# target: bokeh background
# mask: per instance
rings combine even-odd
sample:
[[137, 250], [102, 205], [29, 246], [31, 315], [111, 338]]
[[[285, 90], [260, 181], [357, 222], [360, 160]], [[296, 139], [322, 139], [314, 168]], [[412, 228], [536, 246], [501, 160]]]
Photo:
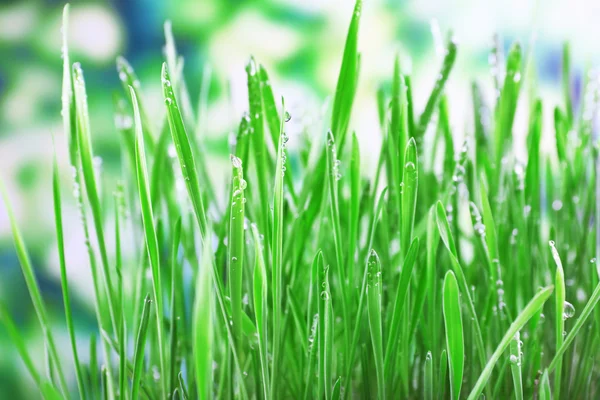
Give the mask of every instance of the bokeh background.
[[[197, 103], [203, 71], [211, 70], [208, 116], [203, 128], [211, 167], [209, 173], [218, 185], [228, 168], [228, 136], [247, 107], [244, 65], [252, 54], [268, 68], [276, 93], [284, 96], [296, 124], [317, 117], [325, 101], [334, 91], [353, 0], [274, 0], [270, 1], [232, 0], [116, 0], [108, 1], [72, 1], [70, 33], [71, 59], [82, 63], [86, 76], [95, 153], [101, 158], [106, 190], [110, 190], [120, 168], [119, 139], [115, 129], [113, 94], [121, 90], [114, 59], [124, 54], [138, 73], [151, 115], [164, 113], [160, 91], [160, 71], [164, 41], [163, 24], [170, 19], [179, 51], [185, 58], [184, 73], [194, 107]], [[574, 79], [580, 81], [586, 65], [596, 65], [599, 60], [600, 2], [589, 0], [547, 0], [538, 2], [517, 0], [429, 0], [423, 1], [365, 0], [360, 30], [361, 74], [352, 126], [358, 132], [365, 161], [372, 165], [380, 142], [375, 97], [377, 87], [390, 81], [394, 57], [399, 53], [404, 71], [412, 71], [416, 109], [421, 110], [439, 69], [439, 44], [434, 39], [436, 31], [444, 38], [451, 29], [460, 43], [458, 59], [448, 85], [452, 124], [457, 135], [462, 136], [470, 132], [470, 81], [480, 81], [491, 99], [492, 82], [488, 60], [493, 34], [498, 33], [506, 48], [517, 39], [532, 54], [548, 121], [552, 106], [560, 101], [561, 44], [568, 40], [572, 43]], [[69, 176], [60, 114], [61, 64], [60, 50], [62, 1], [46, 0], [0, 1], [0, 6], [0, 176], [7, 189], [27, 244], [48, 309], [56, 323], [60, 345], [69, 348], [62, 307], [52, 210], [51, 183], [52, 135], [61, 166]], [[0, 202], [0, 299], [14, 316], [38, 363], [43, 366], [44, 351], [39, 329], [14, 250], [5, 206]], [[69, 276], [81, 344], [85, 346], [95, 328], [89, 271], [77, 215], [69, 191], [68, 180], [63, 178]], [[36, 398], [23, 365], [0, 327], [0, 398]], [[525, 118], [521, 118], [515, 129], [524, 130]], [[546, 123], [545, 138], [552, 137]]]

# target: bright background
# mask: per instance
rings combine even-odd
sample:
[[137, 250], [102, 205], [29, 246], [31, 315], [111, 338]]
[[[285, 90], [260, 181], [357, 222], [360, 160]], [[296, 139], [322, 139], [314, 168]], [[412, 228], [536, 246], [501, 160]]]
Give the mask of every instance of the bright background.
[[[114, 126], [113, 93], [122, 89], [115, 68], [115, 56], [124, 55], [136, 69], [153, 116], [164, 113], [160, 88], [164, 20], [171, 20], [179, 52], [185, 56], [185, 77], [195, 106], [197, 101], [203, 68], [210, 64], [213, 80], [210, 91], [209, 119], [204, 126], [214, 180], [221, 183], [228, 160], [228, 136], [247, 107], [244, 66], [252, 54], [269, 70], [276, 93], [285, 96], [296, 124], [316, 116], [326, 98], [334, 92], [345, 36], [353, 5], [350, 0], [283, 0], [261, 1], [225, 0], [179, 0], [175, 1], [115, 0], [111, 1], [75, 1], [71, 8], [70, 44], [72, 61], [80, 61], [86, 74], [95, 153], [100, 156], [107, 182], [112, 182], [120, 169], [119, 139]], [[395, 53], [400, 53], [403, 70], [412, 71], [416, 111], [421, 111], [440, 65], [432, 35], [431, 20], [436, 20], [444, 38], [451, 28], [459, 41], [458, 59], [448, 85], [453, 131], [460, 137], [471, 131], [470, 81], [478, 79], [492, 98], [488, 56], [493, 34], [498, 32], [506, 48], [517, 39], [528, 49], [534, 39], [534, 56], [548, 122], [554, 105], [561, 101], [559, 92], [561, 48], [566, 39], [572, 43], [575, 82], [580, 82], [585, 64], [600, 61], [597, 39], [600, 35], [600, 3], [592, 0], [548, 0], [539, 2], [516, 0], [401, 1], [397, 0], [365, 0], [360, 30], [361, 73], [352, 126], [359, 133], [365, 161], [372, 164], [380, 142], [375, 97], [378, 86], [389, 82]], [[52, 213], [51, 180], [52, 135], [56, 135], [57, 153], [67, 174], [66, 151], [60, 114], [61, 73], [60, 42], [61, 0], [2, 1], [0, 5], [0, 176], [7, 188], [36, 269], [38, 280], [52, 316], [56, 319], [61, 346], [68, 348], [63, 315]], [[43, 347], [38, 326], [13, 247], [4, 203], [0, 203], [0, 299], [15, 317], [38, 362], [43, 364]], [[94, 328], [90, 278], [78, 218], [68, 192], [67, 179], [63, 179], [69, 274], [78, 330], [89, 334]], [[33, 396], [23, 367], [0, 327], [0, 399], [9, 393], [14, 400]], [[526, 121], [522, 114], [515, 129], [522, 131]], [[86, 334], [81, 335], [82, 346], [86, 344]], [[553, 133], [545, 128], [546, 140]], [[292, 123], [291, 144], [295, 141]]]

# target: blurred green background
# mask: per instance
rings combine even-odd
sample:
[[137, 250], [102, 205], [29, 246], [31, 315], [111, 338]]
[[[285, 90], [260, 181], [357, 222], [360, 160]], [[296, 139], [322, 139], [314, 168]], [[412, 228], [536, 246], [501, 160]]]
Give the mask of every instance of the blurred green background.
[[[204, 67], [209, 66], [212, 73], [208, 117], [203, 127], [212, 168], [209, 172], [217, 184], [226, 173], [229, 135], [247, 106], [244, 65], [252, 54], [268, 68], [276, 93], [285, 97], [294, 121], [290, 132], [292, 149], [295, 130], [318, 116], [322, 104], [334, 91], [347, 27], [354, 3], [349, 0], [279, 0], [265, 1], [221, 0], [117, 0], [109, 1], [74, 1], [71, 8], [70, 43], [72, 60], [81, 62], [86, 75], [95, 152], [101, 158], [106, 190], [111, 193], [120, 165], [119, 139], [115, 129], [113, 94], [121, 90], [114, 59], [124, 54], [139, 75], [150, 112], [157, 116], [163, 113], [159, 76], [164, 42], [163, 23], [170, 19], [179, 51], [185, 58], [184, 72], [192, 103], [196, 106]], [[492, 99], [488, 55], [494, 32], [499, 34], [506, 48], [517, 39], [529, 50], [534, 42], [535, 70], [546, 105], [545, 118], [551, 118], [550, 106], [560, 101], [558, 89], [562, 42], [568, 40], [572, 43], [575, 80], [580, 83], [585, 64], [599, 60], [596, 38], [600, 32], [600, 2], [584, 0], [539, 2], [514, 0], [479, 1], [475, 0], [435, 1], [365, 0], [360, 30], [361, 74], [352, 126], [359, 134], [365, 160], [372, 165], [380, 142], [375, 97], [378, 86], [390, 81], [394, 55], [400, 53], [403, 70], [412, 71], [416, 109], [420, 111], [437, 75], [439, 64], [433, 32], [439, 29], [443, 38], [452, 29], [460, 44], [458, 59], [448, 85], [453, 127], [460, 137], [470, 132], [470, 81], [478, 79]], [[60, 114], [61, 68], [60, 48], [61, 0], [0, 1], [0, 176], [5, 184], [30, 251], [36, 273], [51, 315], [55, 318], [60, 346], [69, 346], [63, 315], [52, 212], [51, 183], [52, 135], [56, 137], [57, 153], [64, 173], [65, 225], [69, 275], [81, 345], [86, 347], [90, 333], [95, 330], [91, 296], [91, 282], [79, 220], [69, 190], [68, 167]], [[38, 364], [44, 364], [44, 350], [39, 329], [14, 250], [4, 203], [0, 205], [0, 298], [15, 318]], [[20, 360], [0, 327], [0, 398], [37, 398]], [[517, 116], [517, 131], [525, 125], [525, 118]]]

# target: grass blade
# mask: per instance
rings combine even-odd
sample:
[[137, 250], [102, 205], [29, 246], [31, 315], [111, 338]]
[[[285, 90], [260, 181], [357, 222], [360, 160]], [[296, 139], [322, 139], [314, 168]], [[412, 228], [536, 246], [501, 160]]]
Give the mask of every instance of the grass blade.
[[522, 354], [521, 349], [522, 343], [520, 339], [520, 334], [517, 330], [517, 332], [510, 343], [510, 356], [511, 370], [512, 374], [516, 400], [523, 400], [523, 394], [522, 371]]
[[211, 280], [213, 255], [209, 240], [205, 240], [202, 255], [202, 259], [199, 269], [196, 285], [196, 294], [193, 311], [193, 344], [194, 364], [199, 398], [204, 399], [212, 398], [213, 348], [213, 321], [212, 317], [213, 303], [213, 288]]
[[458, 284], [455, 276], [452, 271], [447, 271], [444, 281], [443, 290], [443, 311], [446, 336], [446, 343], [448, 355], [448, 361], [450, 376], [450, 381], [451, 397], [459, 400], [463, 376], [464, 366], [464, 344], [462, 318], [460, 308], [459, 293]]
[[149, 294], [147, 294], [145, 299], [137, 336], [134, 355], [134, 365], [132, 383], [132, 393], [131, 398], [135, 399], [139, 398], [140, 386], [143, 374], [143, 365], [145, 350], [148, 327], [152, 301]]
[[382, 288], [381, 265], [378, 255], [374, 250], [371, 250], [368, 263], [367, 300], [367, 306], [371, 339], [375, 361], [375, 366], [377, 378], [378, 394], [379, 399], [386, 399], [384, 372], [382, 325], [381, 307]]
[[[564, 337], [563, 333], [565, 329], [565, 304], [566, 291], [564, 279], [564, 273], [560, 257], [553, 241], [551, 241], [550, 246], [553, 258], [556, 264], [555, 283], [555, 321], [556, 351], [562, 346]], [[562, 357], [558, 359], [557, 364], [554, 381], [554, 398], [557, 400], [560, 398], [561, 382]]]
[[135, 147], [137, 179], [145, 242], [152, 272], [153, 291], [156, 317], [159, 360], [160, 364], [161, 387], [163, 395], [167, 395], [166, 379], [167, 375], [166, 363], [164, 351], [163, 312], [163, 289], [161, 281], [161, 275], [159, 246], [156, 232], [154, 224], [154, 218], [149, 186], [144, 143], [143, 131], [139, 109], [135, 92], [132, 87], [130, 89], [131, 96], [134, 112], [134, 121], [136, 137]]
[[552, 293], [554, 287], [550, 286], [539, 291], [530, 301], [512, 323], [489, 360], [474, 386], [467, 399], [472, 400], [478, 399], [490, 377], [493, 369], [502, 354], [509, 345], [511, 341], [517, 332], [522, 329], [532, 316], [538, 312]]

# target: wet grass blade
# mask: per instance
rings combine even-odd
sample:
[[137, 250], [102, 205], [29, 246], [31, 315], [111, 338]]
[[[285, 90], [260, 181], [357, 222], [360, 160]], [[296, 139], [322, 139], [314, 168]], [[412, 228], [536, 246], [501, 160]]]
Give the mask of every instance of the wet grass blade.
[[348, 253], [346, 263], [346, 275], [351, 287], [354, 285], [354, 271], [356, 267], [355, 256], [358, 239], [358, 232], [360, 205], [360, 184], [361, 180], [360, 169], [360, 154], [357, 136], [353, 133], [352, 138], [352, 147], [350, 163], [350, 201], [348, 213], [349, 224], [348, 235]]
[[199, 182], [196, 166], [189, 137], [186, 131], [180, 111], [178, 107], [166, 62], [162, 69], [162, 84], [165, 103], [167, 110], [167, 116], [171, 133], [177, 154], [182, 173], [200, 230], [203, 239], [206, 237], [207, 227], [207, 219]]
[[539, 291], [530, 301], [512, 323], [489, 360], [474, 386], [468, 397], [468, 400], [474, 400], [478, 398], [484, 389], [492, 373], [494, 367], [502, 354], [509, 345], [515, 335], [543, 306], [552, 293], [554, 287], [550, 286]]
[[232, 170], [233, 170], [229, 228], [228, 243], [229, 287], [231, 302], [232, 315], [234, 335], [238, 341], [242, 338], [242, 291], [244, 258], [244, 230], [245, 206], [246, 200], [244, 192], [246, 185], [243, 175], [243, 170], [242, 161], [231, 154]]
[[464, 343], [462, 317], [460, 309], [459, 292], [458, 285], [453, 271], [448, 271], [445, 276], [443, 287], [443, 311], [446, 336], [446, 344], [448, 355], [448, 361], [450, 376], [451, 397], [454, 399], [459, 399], [462, 384], [464, 367]]
[[[273, 208], [273, 237], [271, 241], [272, 265], [273, 314], [273, 364], [270, 385], [271, 396], [277, 397], [278, 393], [277, 388], [277, 384], [279, 377], [279, 356], [281, 344], [282, 308], [283, 273], [283, 240], [284, 218], [283, 199], [285, 164], [285, 148], [287, 140], [284, 131], [284, 117], [281, 122], [275, 174]], [[285, 110], [285, 105], [282, 98], [282, 110]]]
[[[555, 282], [555, 321], [556, 351], [562, 346], [564, 337], [563, 333], [565, 329], [565, 303], [566, 291], [564, 279], [564, 273], [562, 263], [560, 257], [553, 241], [551, 241], [550, 246], [553, 258], [556, 265]], [[560, 399], [561, 381], [562, 357], [558, 359], [554, 380], [554, 397], [556, 400]]]
[[428, 351], [426, 356], [424, 368], [424, 400], [433, 400], [433, 391], [434, 387], [433, 382], [433, 362], [432, 355], [431, 351]]
[[557, 351], [548, 368], [548, 372], [551, 373], [558, 365], [559, 361], [579, 332], [597, 304], [600, 299], [600, 283], [599, 283], [590, 297], [580, 315], [577, 319], [573, 327], [566, 337], [562, 345]]
[[136, 136], [136, 144], [135, 148], [136, 162], [136, 169], [141, 212], [144, 231], [144, 236], [152, 273], [153, 294], [155, 307], [158, 348], [160, 368], [160, 382], [163, 395], [167, 395], [167, 385], [166, 381], [167, 373], [165, 356], [164, 351], [163, 312], [163, 289], [161, 281], [161, 273], [159, 247], [156, 230], [154, 224], [154, 217], [150, 194], [142, 124], [136, 97], [134, 90], [130, 88], [131, 97], [134, 110], [134, 121]]
[[[318, 300], [318, 313], [319, 317], [318, 328], [318, 346], [319, 350], [318, 363], [318, 374], [319, 378], [318, 391], [319, 398], [331, 399], [332, 365], [332, 325], [331, 294], [329, 282], [329, 267], [325, 265], [322, 253], [318, 254], [317, 265], [319, 276], [319, 286], [321, 290]], [[271, 378], [274, 379], [275, 375]]]
[[418, 173], [417, 150], [416, 143], [414, 138], [410, 138], [405, 151], [404, 158], [402, 196], [402, 215], [401, 248], [404, 255], [408, 254], [410, 244], [412, 240], [412, 235], [414, 227], [415, 216], [418, 187]]
[[517, 330], [517, 332], [510, 343], [510, 358], [511, 370], [515, 395], [515, 400], [523, 400], [522, 366], [522, 343], [520, 338], [520, 334]]
[[371, 339], [375, 361], [375, 367], [377, 379], [378, 395], [378, 399], [386, 399], [384, 372], [383, 345], [382, 324], [382, 303], [382, 272], [381, 263], [377, 254], [374, 250], [371, 250], [368, 263], [367, 300], [367, 305], [369, 324]]

